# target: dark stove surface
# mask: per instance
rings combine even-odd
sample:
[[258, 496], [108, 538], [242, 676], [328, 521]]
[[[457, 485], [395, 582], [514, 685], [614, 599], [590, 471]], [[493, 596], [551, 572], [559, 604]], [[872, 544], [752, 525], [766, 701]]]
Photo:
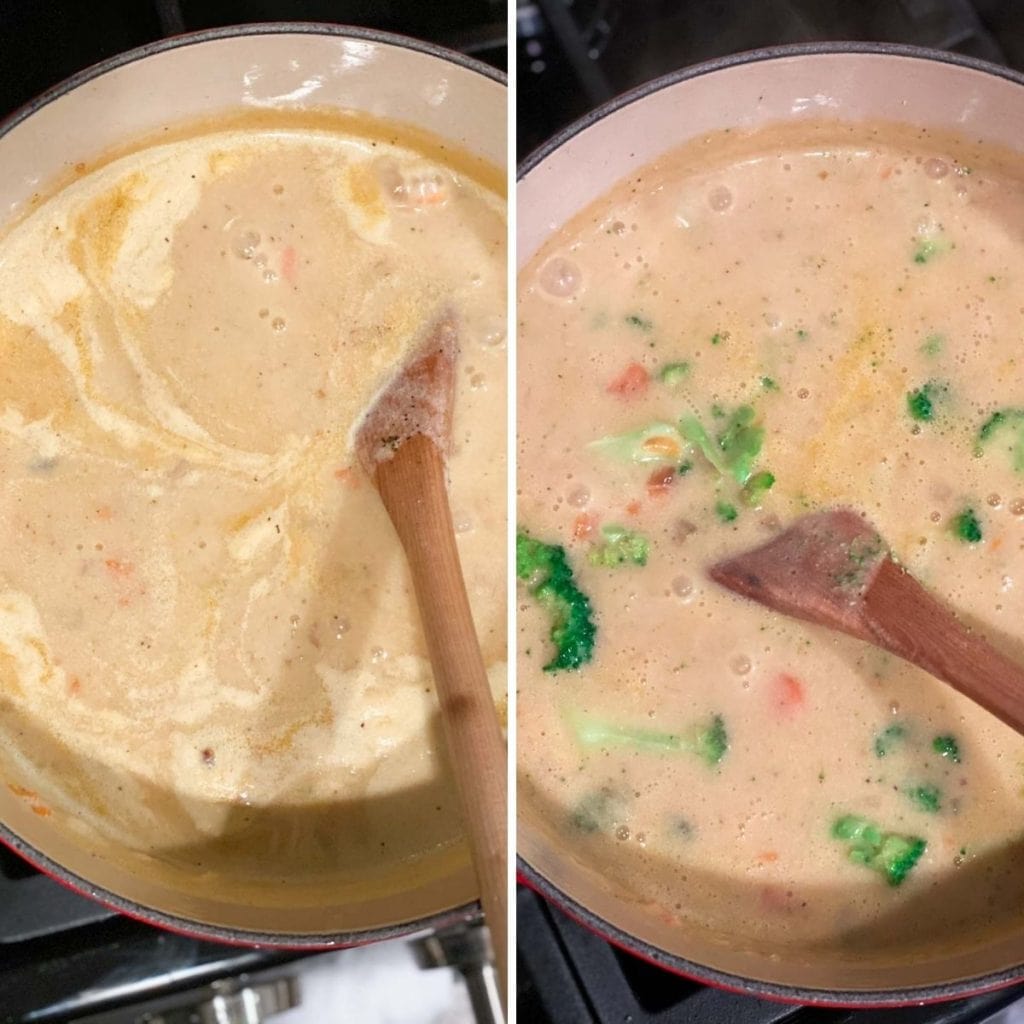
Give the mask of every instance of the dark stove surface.
[[301, 957], [299, 953], [224, 946], [170, 934], [116, 914], [44, 876], [6, 848], [0, 846], [0, 1024], [65, 1021], [197, 987], [211, 981], [275, 967]]
[[[47, 1024], [112, 1013], [127, 1007], [164, 1008], [177, 993], [197, 991], [216, 980], [263, 974], [308, 954], [226, 946], [171, 934], [116, 914], [44, 877], [9, 850], [0, 846], [0, 1024]], [[40, 93], [78, 71], [125, 50], [168, 36], [217, 26], [268, 21], [311, 21], [358, 25], [416, 37], [458, 50], [503, 70], [507, 64], [506, 11], [504, 0], [353, 0], [106, 0], [87, 4], [76, 0], [0, 0], [0, 120]]]
[[518, 1020], [531, 1024], [895, 1024], [982, 1024], [993, 1021], [1000, 1011], [1024, 998], [1024, 985], [948, 1003], [903, 1009], [853, 1010], [787, 1005], [711, 988], [660, 969], [613, 946], [562, 913], [530, 889], [520, 886], [517, 893]]

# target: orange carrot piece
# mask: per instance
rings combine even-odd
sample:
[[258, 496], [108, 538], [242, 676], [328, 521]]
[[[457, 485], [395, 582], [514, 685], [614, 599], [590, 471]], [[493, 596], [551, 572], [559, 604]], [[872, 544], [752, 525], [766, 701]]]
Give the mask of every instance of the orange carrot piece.
[[650, 498], [662, 498], [667, 496], [675, 478], [676, 472], [673, 466], [663, 466], [652, 471], [647, 481], [647, 493]]
[[343, 484], [354, 489], [360, 487], [362, 480], [359, 470], [353, 465], [349, 465], [335, 470], [334, 477]]
[[586, 540], [591, 538], [597, 529], [598, 519], [596, 515], [592, 513], [581, 513], [576, 518], [574, 522], [572, 536], [574, 541]]
[[97, 508], [95, 511], [97, 518], [108, 521], [112, 519], [114, 514], [112, 508], [106, 504]]
[[781, 673], [775, 679], [773, 685], [774, 704], [782, 710], [792, 710], [803, 704], [805, 698], [803, 685], [797, 678], [787, 673]]
[[629, 397], [640, 394], [646, 391], [650, 378], [645, 368], [640, 363], [630, 363], [623, 372], [609, 383], [606, 389], [608, 393], [623, 397]]
[[638, 515], [642, 506], [640, 501], [636, 500], [632, 500], [625, 506], [625, 510], [629, 515], [634, 516]]
[[756, 855], [757, 862], [764, 864], [777, 862], [779, 858], [779, 854], [773, 850], [765, 850]]
[[281, 256], [281, 275], [284, 280], [291, 284], [296, 284], [298, 264], [297, 254], [294, 246], [288, 245], [283, 250]]
[[108, 571], [115, 577], [124, 579], [130, 577], [134, 572], [134, 565], [130, 562], [114, 559], [107, 559], [104, 564]]
[[46, 806], [34, 804], [30, 808], [33, 813], [41, 817], [47, 817], [51, 815], [51, 810]]

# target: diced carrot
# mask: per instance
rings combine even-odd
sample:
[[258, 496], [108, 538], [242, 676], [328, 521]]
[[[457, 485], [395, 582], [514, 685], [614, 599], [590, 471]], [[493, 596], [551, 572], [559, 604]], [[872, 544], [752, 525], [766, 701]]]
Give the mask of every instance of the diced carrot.
[[597, 516], [592, 513], [581, 513], [575, 518], [573, 529], [573, 540], [577, 541], [589, 539], [593, 535], [596, 530], [598, 522]]
[[629, 515], [634, 516], [638, 515], [642, 506], [640, 501], [636, 500], [632, 500], [625, 506], [625, 510]]
[[665, 466], [655, 469], [649, 476], [647, 482], [647, 493], [650, 498], [662, 498], [667, 496], [676, 475], [674, 466]]
[[7, 787], [15, 796], [22, 797], [29, 799], [33, 799], [37, 798], [37, 794], [30, 789], [13, 783], [8, 783]]
[[756, 859], [758, 863], [766, 864], [778, 861], [779, 855], [775, 850], [766, 850], [757, 854]]
[[30, 808], [33, 813], [41, 817], [47, 817], [51, 815], [51, 810], [47, 807], [43, 805], [33, 804]]
[[795, 677], [786, 673], [782, 673], [775, 677], [773, 684], [773, 697], [775, 705], [782, 710], [793, 710], [804, 703], [804, 689], [802, 683]]
[[104, 564], [107, 569], [113, 576], [124, 579], [130, 577], [134, 572], [134, 565], [130, 562], [114, 559], [107, 559]]
[[609, 383], [606, 389], [608, 393], [623, 397], [629, 397], [643, 393], [647, 389], [649, 382], [649, 375], [642, 365], [634, 362], [628, 365], [623, 372]]
[[77, 696], [81, 690], [81, 681], [78, 676], [73, 676], [69, 682], [68, 691], [70, 695]]
[[989, 545], [990, 551], [997, 551], [1002, 545], [1005, 538], [1001, 535], [992, 539]]
[[354, 466], [346, 466], [335, 470], [333, 477], [346, 486], [356, 489], [361, 486], [362, 478], [358, 469]]
[[298, 263], [297, 254], [294, 246], [288, 245], [283, 250], [281, 256], [281, 275], [284, 280], [291, 284], [295, 284], [296, 282]]
[[112, 508], [106, 504], [97, 508], [95, 511], [96, 517], [102, 520], [111, 520], [114, 514]]

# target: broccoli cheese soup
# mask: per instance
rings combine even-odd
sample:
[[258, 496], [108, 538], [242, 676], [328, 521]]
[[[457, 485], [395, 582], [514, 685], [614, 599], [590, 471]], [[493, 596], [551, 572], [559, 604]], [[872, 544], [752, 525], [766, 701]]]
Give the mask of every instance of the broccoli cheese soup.
[[[1024, 381], [1020, 361], [1024, 180], [1019, 160], [966, 142], [904, 127], [804, 124], [699, 139], [629, 177], [550, 238], [519, 275], [518, 744], [520, 816], [672, 929], [703, 929], [723, 943], [824, 958], [920, 959], [947, 945], [969, 948], [1018, 925], [1024, 890], [1024, 742], [1004, 725], [922, 671], [853, 639], [785, 618], [715, 586], [704, 573], [712, 563], [765, 541], [807, 511], [847, 505], [867, 514], [909, 570], [1005, 652], [1021, 660], [1020, 624], [1024, 613]], [[850, 550], [849, 581], [854, 587], [874, 555]]]
[[178, 131], [80, 172], [10, 229], [0, 242], [0, 761], [3, 781], [39, 814], [80, 837], [106, 837], [182, 876], [197, 894], [245, 885], [252, 904], [315, 902], [322, 891], [366, 893], [440, 875], [468, 862], [438, 729], [431, 673], [402, 551], [374, 488], [353, 459], [353, 432], [368, 405], [441, 312], [452, 313], [461, 345], [450, 469], [451, 500], [468, 590], [495, 697], [504, 702], [504, 589], [505, 220], [499, 172], [399, 127], [362, 118], [311, 114], [238, 118]]

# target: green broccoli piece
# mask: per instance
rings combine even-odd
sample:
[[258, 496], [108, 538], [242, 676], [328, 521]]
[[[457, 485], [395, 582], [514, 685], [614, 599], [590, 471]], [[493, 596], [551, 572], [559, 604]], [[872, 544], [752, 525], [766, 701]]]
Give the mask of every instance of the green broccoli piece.
[[609, 829], [614, 822], [619, 810], [619, 801], [613, 792], [606, 788], [586, 795], [578, 801], [570, 812], [569, 821], [572, 827], [584, 833], [593, 833]]
[[653, 422], [633, 431], [604, 437], [590, 443], [587, 447], [609, 457], [628, 462], [647, 463], [678, 464], [683, 455], [683, 443], [675, 426], [665, 422]]
[[602, 528], [604, 542], [591, 548], [588, 554], [588, 559], [591, 565], [602, 567], [616, 567], [627, 563], [642, 566], [646, 565], [649, 551], [649, 541], [639, 533], [633, 532], [620, 525], [610, 524]]
[[670, 363], [662, 366], [658, 373], [658, 379], [663, 383], [670, 387], [676, 387], [683, 382], [689, 373], [690, 369], [690, 365], [687, 361]]
[[653, 329], [653, 321], [638, 314], [633, 314], [625, 315], [624, 320], [626, 324], [644, 332], [649, 334]]
[[545, 671], [576, 670], [592, 659], [596, 632], [589, 598], [578, 589], [563, 546], [549, 545], [530, 537], [524, 532], [518, 532], [516, 546], [516, 568], [518, 578], [527, 582], [530, 593], [547, 609], [552, 621], [550, 637], [556, 648], [555, 657], [543, 667]]
[[906, 790], [906, 794], [918, 808], [928, 813], [938, 813], [941, 808], [942, 801], [941, 792], [938, 787], [932, 784], [922, 784], [913, 786]]
[[582, 747], [596, 747], [623, 746], [649, 753], [670, 753], [687, 752], [697, 754], [710, 766], [716, 766], [722, 761], [729, 747], [728, 735], [722, 715], [714, 714], [706, 725], [696, 725], [682, 733], [670, 733], [643, 727], [623, 726], [580, 713], [570, 714], [569, 720], [577, 741]]
[[874, 752], [879, 759], [887, 756], [907, 737], [908, 731], [905, 725], [901, 723], [893, 723], [876, 735], [874, 742]]
[[708, 727], [698, 732], [695, 744], [695, 750], [708, 764], [713, 766], [719, 764], [725, 756], [729, 746], [728, 736], [722, 716], [716, 713], [712, 718]]
[[767, 471], [762, 471], [752, 475], [743, 489], [743, 494], [745, 502], [752, 507], [759, 507], [764, 495], [775, 484], [775, 478], [773, 474]]
[[733, 504], [723, 501], [717, 501], [715, 505], [715, 512], [721, 522], [726, 523], [735, 521], [738, 516], [738, 511]]
[[926, 850], [926, 842], [921, 838], [882, 831], [878, 825], [862, 817], [851, 815], [846, 815], [836, 819], [831, 828], [831, 836], [846, 843], [848, 848], [848, 856], [851, 861], [865, 866], [881, 874], [891, 887], [899, 886]]
[[779, 386], [774, 379], [768, 376], [762, 376], [760, 379], [761, 386], [766, 391], [779, 391]]
[[996, 433], [1005, 433], [1005, 428], [1009, 428], [1013, 435], [1009, 450], [1012, 456], [1013, 469], [1017, 472], [1024, 472], [1024, 409], [1006, 408], [992, 413], [979, 430], [977, 437], [976, 454], [982, 454], [985, 445]]
[[698, 448], [708, 461], [724, 477], [731, 476], [741, 486], [746, 485], [753, 473], [753, 466], [762, 448], [765, 429], [753, 423], [755, 415], [752, 407], [745, 405], [739, 407], [729, 416], [722, 432], [713, 440], [698, 419], [693, 416], [684, 417], [680, 422], [679, 431], [685, 439]]
[[973, 509], [967, 507], [952, 519], [952, 529], [955, 535], [963, 542], [972, 544], [979, 543], [982, 539], [982, 531], [980, 523]]
[[939, 735], [934, 738], [932, 742], [932, 749], [942, 757], [946, 758], [955, 763], [960, 763], [961, 759], [958, 743], [954, 736], [950, 735]]
[[938, 333], [933, 333], [927, 337], [920, 347], [920, 351], [927, 357], [934, 357], [940, 354], [945, 341], [944, 336]]

